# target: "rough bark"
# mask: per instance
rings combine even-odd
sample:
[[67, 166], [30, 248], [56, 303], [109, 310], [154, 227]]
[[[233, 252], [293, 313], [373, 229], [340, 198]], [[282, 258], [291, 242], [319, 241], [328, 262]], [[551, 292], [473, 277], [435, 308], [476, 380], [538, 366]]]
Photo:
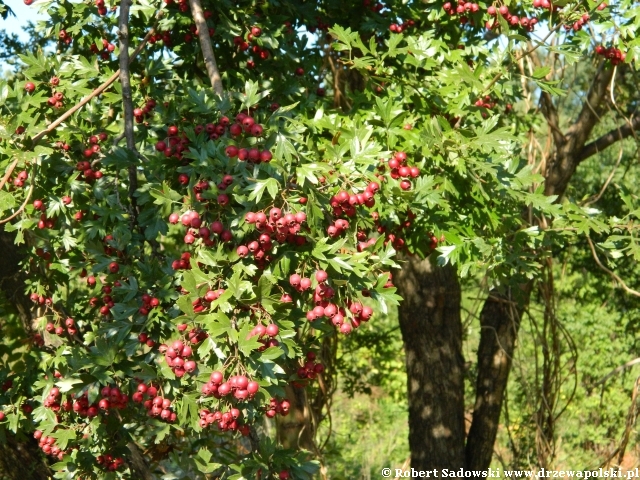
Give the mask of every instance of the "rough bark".
[[6, 442], [0, 442], [0, 478], [3, 480], [47, 480], [53, 478], [53, 472], [49, 469], [44, 460], [35, 440], [30, 438], [19, 439], [11, 433], [7, 433], [6, 438]]
[[412, 468], [419, 470], [450, 468], [458, 469], [465, 466], [464, 443], [465, 434], [464, 413], [464, 360], [461, 352], [462, 342], [462, 326], [460, 316], [461, 290], [455, 268], [450, 265], [439, 267], [432, 263], [433, 258], [422, 260], [413, 257], [406, 259], [402, 269], [393, 278], [403, 300], [399, 309], [399, 319], [405, 348], [409, 407], [409, 441]]
[[482, 309], [480, 318], [481, 328], [481, 336], [478, 352], [478, 372], [476, 380], [476, 398], [471, 427], [467, 438], [466, 453], [467, 468], [474, 470], [485, 470], [490, 466], [501, 413], [503, 399], [509, 376], [523, 309], [528, 303], [532, 284], [528, 282], [516, 296], [509, 290], [503, 294], [495, 290], [491, 292]]

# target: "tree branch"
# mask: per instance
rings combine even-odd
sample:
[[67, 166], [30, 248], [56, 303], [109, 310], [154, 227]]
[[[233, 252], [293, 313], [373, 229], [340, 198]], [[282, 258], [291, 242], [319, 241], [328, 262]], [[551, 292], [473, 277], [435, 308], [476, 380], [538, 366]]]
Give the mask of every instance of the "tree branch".
[[[559, 127], [559, 118], [557, 109], [553, 102], [551, 95], [547, 91], [541, 90], [540, 98], [541, 110], [551, 130], [555, 144], [559, 146], [564, 144], [566, 140], [564, 135]], [[541, 67], [542, 65], [537, 53], [532, 53], [529, 57], [536, 67]], [[530, 41], [528, 44], [529, 50], [533, 52], [533, 46]], [[550, 73], [547, 77], [551, 75]]]
[[631, 119], [629, 123], [610, 131], [604, 135], [584, 146], [577, 155], [578, 162], [585, 160], [591, 156], [604, 150], [615, 143], [628, 137], [633, 135], [633, 132], [640, 127], [640, 112], [637, 112]]
[[133, 442], [129, 442], [127, 446], [131, 453], [131, 462], [134, 470], [139, 477], [143, 480], [154, 480], [154, 476], [151, 472], [138, 446]]
[[545, 177], [545, 195], [555, 195], [560, 196], [564, 194], [571, 178], [579, 163], [577, 155], [582, 150], [594, 127], [600, 118], [603, 108], [608, 86], [614, 73], [612, 69], [605, 68], [604, 60], [598, 68], [588, 93], [583, 103], [581, 110], [573, 124], [568, 128], [565, 135], [566, 141], [563, 145], [557, 145], [554, 156], [547, 170]]
[[192, 12], [193, 18], [197, 28], [199, 40], [204, 59], [205, 64], [211, 84], [214, 90], [219, 96], [224, 92], [221, 77], [218, 69], [213, 50], [209, 34], [209, 30], [205, 20], [200, 0], [189, 0], [190, 7]]
[[599, 111], [607, 92], [607, 87], [611, 81], [614, 72], [613, 69], [606, 68], [603, 60], [597, 71], [578, 116], [574, 122], [567, 131], [567, 136], [575, 137], [574, 145], [580, 148], [586, 141], [599, 118], [598, 109]]
[[[120, 50], [119, 57], [120, 73], [119, 77], [122, 88], [122, 92], [124, 116], [124, 133], [127, 144], [127, 148], [135, 154], [136, 150], [134, 132], [132, 94], [131, 90], [129, 66], [130, 62], [128, 49], [129, 47], [129, 32], [128, 25], [131, 0], [122, 0], [120, 5], [119, 28], [119, 43]], [[131, 206], [132, 224], [132, 228], [137, 222], [137, 207], [136, 200], [134, 195], [138, 187], [137, 182], [137, 171], [136, 164], [133, 162], [128, 165], [129, 189], [129, 198]], [[137, 158], [137, 154], [133, 158]]]
[[130, 80], [129, 61], [129, 34], [128, 23], [131, 4], [131, 0], [122, 0], [120, 5], [119, 28], [119, 46], [120, 50], [119, 57], [119, 76], [122, 90], [124, 117], [124, 133], [128, 149], [135, 150], [132, 95]]

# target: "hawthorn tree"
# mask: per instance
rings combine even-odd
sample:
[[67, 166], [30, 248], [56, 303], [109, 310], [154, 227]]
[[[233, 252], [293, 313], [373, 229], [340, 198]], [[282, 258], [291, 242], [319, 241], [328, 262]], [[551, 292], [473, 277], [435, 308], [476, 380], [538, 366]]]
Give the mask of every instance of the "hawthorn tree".
[[[2, 294], [13, 315], [4, 315], [1, 430], [13, 459], [28, 458], [33, 478], [88, 478], [153, 478], [162, 473], [184, 478], [311, 478], [318, 470], [314, 429], [322, 417], [334, 371], [331, 345], [398, 304], [407, 358], [411, 459], [413, 468], [486, 468], [490, 463], [520, 317], [556, 243], [591, 232], [606, 233], [622, 225], [574, 202], [558, 203], [580, 161], [633, 134], [640, 117], [633, 109], [619, 128], [591, 142], [590, 133], [604, 114], [607, 89], [624, 88], [634, 109], [632, 61], [638, 53], [636, 7], [628, 0], [613, 8], [594, 2], [502, 4], [342, 1], [295, 2], [95, 1], [80, 3], [53, 0], [40, 7], [49, 16], [36, 30], [49, 42], [33, 53], [20, 53], [16, 76], [1, 81], [0, 208], [2, 215]], [[460, 278], [483, 277], [490, 292], [482, 312], [475, 408], [469, 434], [464, 425], [465, 366], [461, 351]], [[599, 59], [593, 82], [576, 122], [569, 128], [559, 123], [556, 98], [563, 68], [585, 58]], [[536, 93], [556, 148], [541, 170], [521, 146], [541, 125], [530, 98]], [[280, 419], [279, 446], [264, 424], [273, 417]], [[617, 251], [629, 238], [623, 235], [609, 246]]]

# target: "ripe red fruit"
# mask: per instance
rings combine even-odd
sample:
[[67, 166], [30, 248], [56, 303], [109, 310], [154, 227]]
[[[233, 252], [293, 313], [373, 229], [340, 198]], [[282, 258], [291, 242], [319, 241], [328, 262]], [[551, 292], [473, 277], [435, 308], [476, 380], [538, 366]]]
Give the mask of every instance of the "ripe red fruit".
[[253, 36], [254, 37], [260, 37], [261, 33], [262, 35], [262, 29], [259, 27], [255, 26], [251, 28], [251, 33]]
[[165, 142], [163, 141], [158, 141], [155, 145], [155, 149], [160, 152], [164, 152], [166, 150], [167, 146]]
[[275, 324], [271, 324], [266, 327], [266, 331], [265, 332], [268, 336], [273, 337], [277, 336], [279, 332], [279, 327]]
[[222, 373], [218, 371], [214, 371], [210, 376], [210, 381], [215, 385], [221, 385], [223, 381], [223, 375]]
[[119, 268], [119, 264], [116, 262], [111, 262], [109, 265], [109, 271], [114, 274], [118, 272], [120, 267]]
[[36, 90], [34, 89], [36, 88], [34, 83], [30, 82], [26, 82], [24, 86], [24, 87], [27, 92], [27, 93], [31, 93]]
[[218, 388], [218, 393], [222, 396], [224, 396], [228, 395], [231, 391], [231, 385], [230, 387], [229, 383], [222, 383]]
[[328, 275], [326, 271], [322, 270], [318, 270], [315, 274], [315, 276], [316, 280], [320, 283], [324, 283], [328, 278]]
[[267, 150], [260, 151], [259, 158], [261, 162], [266, 163], [270, 162], [273, 157], [271, 152]]
[[246, 257], [248, 255], [249, 251], [247, 247], [243, 245], [242, 245], [237, 248], [237, 254], [242, 258]]
[[228, 157], [233, 158], [237, 157], [238, 155], [239, 149], [235, 146], [231, 145], [227, 147], [226, 146], [225, 152]]
[[178, 128], [175, 126], [169, 126], [168, 129], [168, 136], [170, 136], [172, 137], [177, 135], [178, 133]]
[[292, 274], [289, 279], [290, 285], [296, 288], [300, 286], [302, 278], [297, 274]]
[[304, 70], [302, 67], [297, 67], [295, 71], [295, 75], [300, 76], [304, 75], [305, 71]]

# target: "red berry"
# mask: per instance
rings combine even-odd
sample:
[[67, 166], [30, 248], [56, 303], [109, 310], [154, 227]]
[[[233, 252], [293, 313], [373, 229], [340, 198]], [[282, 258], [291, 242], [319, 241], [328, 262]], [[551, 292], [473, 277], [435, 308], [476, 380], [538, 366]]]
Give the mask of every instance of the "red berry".
[[328, 278], [328, 275], [326, 271], [322, 270], [318, 270], [315, 274], [315, 276], [316, 280], [320, 283], [324, 283]]
[[279, 327], [275, 324], [271, 324], [266, 327], [266, 334], [271, 337], [274, 337], [278, 335], [279, 331]]

